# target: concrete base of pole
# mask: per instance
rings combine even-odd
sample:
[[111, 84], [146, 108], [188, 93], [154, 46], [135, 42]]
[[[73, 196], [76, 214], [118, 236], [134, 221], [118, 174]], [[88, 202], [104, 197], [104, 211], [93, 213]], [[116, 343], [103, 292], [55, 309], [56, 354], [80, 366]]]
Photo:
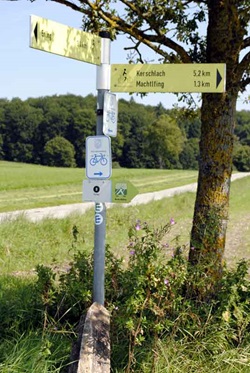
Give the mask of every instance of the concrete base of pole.
[[83, 330], [80, 351], [77, 373], [110, 373], [110, 338], [109, 334], [110, 328], [110, 317], [109, 313], [105, 308], [105, 307], [97, 303], [93, 303], [89, 309], [87, 313]]

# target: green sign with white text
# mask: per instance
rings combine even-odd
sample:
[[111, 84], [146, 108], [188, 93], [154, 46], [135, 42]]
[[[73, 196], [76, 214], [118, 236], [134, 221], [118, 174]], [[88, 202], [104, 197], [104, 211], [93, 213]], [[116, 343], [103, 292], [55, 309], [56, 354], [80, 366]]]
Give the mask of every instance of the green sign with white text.
[[111, 92], [139, 92], [143, 93], [150, 92], [187, 92], [220, 93], [225, 92], [226, 72], [226, 65], [222, 63], [214, 64], [169, 64], [117, 64], [111, 65]]
[[81, 30], [64, 25], [47, 19], [31, 15], [30, 34], [30, 47], [55, 54], [66, 57], [98, 65], [101, 63], [101, 38], [97, 35], [81, 31]]
[[112, 203], [128, 203], [138, 194], [138, 190], [136, 188], [131, 182], [127, 181], [117, 181], [119, 182], [112, 181]]

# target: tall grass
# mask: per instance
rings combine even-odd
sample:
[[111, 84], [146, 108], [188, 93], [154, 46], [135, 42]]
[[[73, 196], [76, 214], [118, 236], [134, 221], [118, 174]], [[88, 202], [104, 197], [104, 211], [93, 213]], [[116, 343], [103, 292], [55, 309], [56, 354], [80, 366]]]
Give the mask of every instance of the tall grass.
[[15, 337], [16, 338], [4, 339], [0, 345], [0, 373], [52, 373], [67, 372], [67, 361], [69, 360], [70, 352], [70, 345], [67, 341], [67, 338], [54, 334], [43, 336], [37, 332], [31, 331]]
[[[194, 338], [193, 342], [184, 338], [180, 341], [174, 341], [170, 338], [158, 342], [156, 350], [154, 352], [158, 357], [154, 373], [185, 373], [189, 372], [196, 373], [248, 373], [250, 366], [250, 345], [243, 348], [234, 348], [224, 341], [224, 345], [220, 346], [220, 338], [226, 339], [221, 331], [221, 337], [218, 333], [214, 334], [210, 333], [206, 340], [200, 341]], [[152, 373], [152, 365], [149, 360], [152, 359], [152, 352], [147, 354], [147, 360], [141, 365], [141, 372], [148, 373]]]
[[[94, 211], [90, 210], [83, 215], [74, 214], [64, 219], [45, 219], [39, 222], [33, 223], [28, 221], [24, 218], [20, 217], [13, 221], [6, 221], [0, 224], [0, 269], [1, 273], [9, 273], [23, 271], [30, 271], [39, 263], [55, 265], [66, 264], [77, 250], [85, 249], [89, 251], [93, 250], [94, 224]], [[186, 222], [190, 223], [192, 219], [192, 212], [194, 196], [191, 192], [184, 195], [153, 202], [147, 205], [139, 205], [135, 207], [121, 208], [117, 206], [107, 210], [106, 241], [117, 255], [123, 255], [128, 239], [128, 232], [129, 226], [139, 219], [156, 226], [163, 224], [174, 216], [180, 228]], [[188, 233], [186, 230], [182, 237], [188, 242]]]

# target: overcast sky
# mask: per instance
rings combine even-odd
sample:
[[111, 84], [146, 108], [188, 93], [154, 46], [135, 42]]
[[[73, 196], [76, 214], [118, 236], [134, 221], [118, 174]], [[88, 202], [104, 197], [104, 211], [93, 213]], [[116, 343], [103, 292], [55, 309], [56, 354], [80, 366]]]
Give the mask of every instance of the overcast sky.
[[[96, 95], [96, 66], [91, 64], [59, 56], [34, 49], [29, 47], [30, 14], [45, 18], [76, 28], [81, 28], [81, 14], [72, 10], [68, 7], [43, 0], [38, 0], [32, 3], [26, 0], [14, 1], [10, 1], [0, 0], [0, 53], [1, 57], [0, 70], [0, 98], [8, 98], [19, 97], [24, 100], [30, 97], [37, 97], [58, 94], [65, 94], [70, 93], [85, 96], [91, 93]], [[151, 93], [141, 100], [137, 95], [133, 95], [134, 99], [145, 104], [156, 105], [160, 102], [167, 108], [171, 108], [173, 104], [177, 102], [176, 96], [170, 93], [158, 94]], [[126, 57], [127, 52], [122, 49], [127, 45], [125, 38], [119, 38], [111, 44], [111, 64], [119, 63], [123, 64], [127, 63]], [[250, 88], [245, 95], [239, 98], [237, 108], [237, 110], [250, 110], [250, 104], [244, 103], [244, 99], [250, 95]], [[130, 95], [117, 93], [117, 98], [124, 98], [129, 100]]]

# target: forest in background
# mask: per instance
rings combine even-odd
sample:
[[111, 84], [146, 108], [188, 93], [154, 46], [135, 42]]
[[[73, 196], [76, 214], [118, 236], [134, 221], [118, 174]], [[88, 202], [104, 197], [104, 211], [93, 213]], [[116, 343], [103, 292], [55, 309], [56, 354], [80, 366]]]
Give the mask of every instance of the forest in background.
[[[64, 167], [85, 167], [85, 141], [87, 136], [95, 135], [96, 127], [96, 109], [97, 97], [91, 94], [85, 97], [69, 94], [32, 98], [23, 101], [17, 97], [10, 100], [0, 98], [0, 160]], [[118, 100], [118, 134], [111, 142], [113, 167], [140, 168], [182, 169], [198, 169], [200, 129], [200, 111], [181, 108], [165, 109], [161, 103], [156, 106], [137, 104], [132, 97], [129, 101], [122, 99]], [[233, 162], [235, 168], [239, 171], [250, 171], [250, 111], [238, 111], [237, 116], [237, 121], [235, 129], [235, 146]]]

